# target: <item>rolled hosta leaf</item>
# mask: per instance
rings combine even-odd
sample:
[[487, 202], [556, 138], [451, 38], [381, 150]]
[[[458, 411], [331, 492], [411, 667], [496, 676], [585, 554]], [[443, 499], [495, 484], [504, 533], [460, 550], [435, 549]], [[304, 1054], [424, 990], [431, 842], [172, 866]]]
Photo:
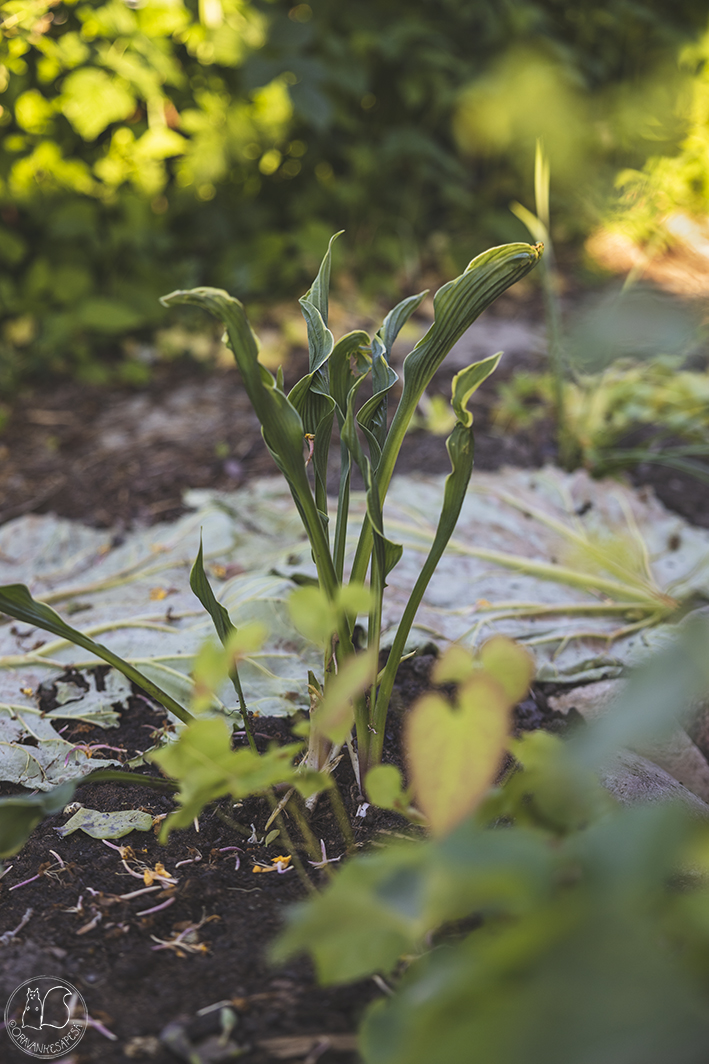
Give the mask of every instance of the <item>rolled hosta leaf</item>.
[[457, 420], [466, 427], [470, 427], [473, 423], [473, 415], [468, 409], [467, 404], [476, 390], [496, 369], [502, 356], [502, 351], [482, 361], [471, 364], [453, 377], [451, 404]]
[[331, 266], [332, 246], [334, 242], [345, 230], [341, 230], [334, 234], [330, 239], [327, 250], [322, 261], [316, 278], [309, 290], [303, 298], [310, 303], [318, 310], [325, 325], [327, 326], [329, 313], [329, 308], [328, 304]]
[[72, 800], [76, 784], [73, 781], [41, 794], [21, 794], [0, 798], [0, 859], [10, 857], [19, 852], [36, 826], [47, 816], [57, 813]]
[[386, 491], [404, 435], [422, 394], [450, 350], [471, 324], [500, 294], [523, 277], [537, 264], [543, 250], [542, 246], [517, 243], [490, 249], [472, 260], [462, 275], [443, 286], [434, 297], [434, 322], [404, 361], [404, 384], [401, 399], [387, 438], [382, 461], [383, 476], [381, 486], [382, 494]]
[[42, 629], [85, 649], [113, 666], [185, 723], [192, 719], [192, 715], [169, 695], [146, 677], [137, 669], [105, 647], [64, 622], [58, 614], [50, 607], [34, 599], [25, 585], [17, 584], [0, 587], [0, 611], [23, 622]]
[[416, 804], [426, 816], [433, 835], [443, 835], [450, 831], [474, 809], [496, 777], [507, 743], [510, 726], [510, 700], [499, 683], [487, 674], [481, 672], [474, 676], [459, 690], [455, 707], [442, 695], [428, 694], [418, 701], [407, 718], [405, 733], [406, 756], [411, 784]]

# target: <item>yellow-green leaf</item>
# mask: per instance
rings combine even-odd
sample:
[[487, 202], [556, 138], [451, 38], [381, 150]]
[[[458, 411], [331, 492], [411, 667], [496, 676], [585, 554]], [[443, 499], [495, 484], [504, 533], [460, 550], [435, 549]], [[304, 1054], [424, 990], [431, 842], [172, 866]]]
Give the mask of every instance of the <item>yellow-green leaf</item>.
[[474, 809], [495, 778], [506, 746], [509, 729], [509, 700], [501, 686], [484, 672], [478, 672], [458, 691], [458, 704], [454, 706], [438, 694], [428, 694], [418, 701], [408, 717], [405, 733], [405, 746], [410, 780], [417, 805], [428, 818], [432, 832], [437, 835], [446, 834]]
[[535, 664], [530, 654], [523, 646], [502, 635], [495, 635], [480, 648], [479, 659], [484, 669], [501, 685], [511, 704], [514, 705], [526, 696], [535, 673]]

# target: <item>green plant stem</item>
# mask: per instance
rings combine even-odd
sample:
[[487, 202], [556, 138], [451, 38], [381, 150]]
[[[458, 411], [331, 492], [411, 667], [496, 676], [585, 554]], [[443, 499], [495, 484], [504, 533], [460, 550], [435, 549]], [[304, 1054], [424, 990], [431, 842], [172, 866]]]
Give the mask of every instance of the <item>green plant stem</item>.
[[180, 785], [174, 781], [145, 775], [140, 773], [109, 769], [99, 769], [88, 774], [77, 781], [77, 786], [91, 783], [112, 782], [149, 787], [160, 790], [177, 791]]
[[318, 862], [321, 860], [321, 855], [317, 840], [308, 822], [307, 816], [301, 806], [302, 799], [296, 790], [290, 800], [292, 814], [313, 861]]
[[343, 579], [349, 509], [351, 470], [351, 462], [348, 450], [342, 441], [340, 443], [341, 467], [333, 551], [333, 560], [337, 580], [341, 584]]
[[[307, 890], [311, 893], [317, 893], [317, 889], [308, 876], [306, 870], [294, 845], [288, 832], [283, 815], [279, 812], [276, 816], [276, 821], [287, 849], [292, 859], [293, 865], [301, 881]], [[272, 790], [269, 790], [266, 795], [267, 799], [272, 811], [277, 810], [278, 802]]]
[[216, 806], [215, 812], [219, 819], [233, 830], [244, 837], [248, 838], [252, 834], [251, 830], [245, 827], [236, 821], [222, 810]]
[[253, 733], [240, 679], [237, 668], [235, 668], [229, 672], [229, 676], [235, 688], [239, 702], [240, 711], [247, 740], [249, 746], [252, 751], [257, 754], [258, 750]]
[[347, 852], [352, 853], [356, 849], [356, 845], [350, 821], [348, 816], [338, 787], [333, 779], [333, 785], [328, 791], [329, 799], [344, 841], [345, 841]]
[[561, 336], [561, 319], [557, 288], [557, 276], [553, 246], [550, 238], [547, 232], [545, 252], [540, 265], [544, 302], [550, 365], [552, 373], [554, 411], [557, 430], [557, 442], [560, 466], [568, 471], [574, 468], [573, 448], [566, 415], [563, 352]]

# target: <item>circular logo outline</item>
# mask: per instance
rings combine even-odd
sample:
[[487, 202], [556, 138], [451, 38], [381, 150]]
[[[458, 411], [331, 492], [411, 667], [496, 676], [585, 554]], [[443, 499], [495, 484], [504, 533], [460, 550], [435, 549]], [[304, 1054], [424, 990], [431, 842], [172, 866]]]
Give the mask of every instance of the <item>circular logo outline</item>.
[[[63, 977], [40, 975], [25, 980], [15, 988], [8, 999], [4, 1012], [5, 1029], [10, 1040], [20, 1051], [36, 1059], [50, 1061], [67, 1055], [78, 1046], [86, 1031], [88, 1024], [88, 1010], [82, 994]], [[49, 996], [59, 989], [66, 992], [57, 999], [56, 995], [52, 998], [51, 1007], [59, 1009], [59, 1015], [52, 1014], [52, 1019], [62, 1019], [63, 1009], [67, 1010], [67, 1017], [63, 1026], [43, 1020]], [[26, 990], [25, 1002], [20, 1003], [22, 1007], [20, 1024], [12, 1014], [17, 995]], [[69, 994], [83, 1012], [83, 1019], [77, 1019], [71, 1014], [66, 1000]], [[40, 993], [40, 984], [43, 980], [51, 984], [49, 988]], [[65, 1028], [69, 1028], [63, 1036], [58, 1034]], [[39, 1026], [34, 1025], [39, 1019]]]

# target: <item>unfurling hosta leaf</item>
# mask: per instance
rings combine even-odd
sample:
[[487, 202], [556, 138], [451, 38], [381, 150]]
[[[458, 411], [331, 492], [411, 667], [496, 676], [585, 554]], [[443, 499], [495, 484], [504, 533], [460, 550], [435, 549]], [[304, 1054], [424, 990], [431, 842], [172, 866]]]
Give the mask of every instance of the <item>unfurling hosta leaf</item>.
[[113, 666], [185, 723], [192, 719], [192, 715], [169, 695], [146, 677], [140, 671], [110, 650], [64, 622], [56, 612], [45, 604], [34, 600], [27, 587], [21, 584], [0, 586], [0, 611], [23, 622], [42, 629], [85, 649]]
[[234, 354], [248, 397], [261, 425], [264, 439], [270, 452], [287, 481], [311, 544], [319, 578], [329, 593], [333, 595], [337, 583], [326, 533], [309, 484], [304, 457], [304, 428], [301, 416], [282, 390], [282, 376], [277, 381], [267, 369], [258, 362], [258, 345], [241, 303], [223, 290], [205, 287], [184, 291], [176, 291], [160, 300], [166, 306], [181, 304], [196, 305], [210, 312], [225, 324], [231, 349]]
[[510, 724], [510, 701], [501, 685], [489, 675], [479, 671], [459, 689], [455, 707], [439, 694], [428, 694], [418, 701], [409, 714], [405, 732], [406, 755], [412, 789], [417, 805], [427, 817], [433, 834], [444, 835], [473, 810], [495, 778], [507, 743]]
[[502, 356], [502, 351], [495, 355], [470, 365], [454, 376], [452, 382], [452, 394], [451, 403], [457, 420], [466, 427], [470, 427], [473, 422], [473, 414], [467, 409], [467, 404], [473, 394], [477, 389], [496, 369]]
[[425, 290], [420, 293], [406, 298], [394, 307], [386, 316], [382, 325], [377, 334], [381, 339], [384, 346], [386, 359], [389, 363], [393, 345], [401, 329], [411, 316], [418, 308], [429, 291]]
[[47, 816], [57, 813], [71, 801], [76, 786], [76, 782], [69, 782], [44, 793], [36, 794], [20, 794], [0, 798], [0, 859], [11, 857], [21, 849], [36, 826]]
[[311, 713], [311, 722], [315, 729], [336, 744], [344, 743], [353, 727], [355, 714], [354, 699], [363, 693], [373, 682], [376, 665], [374, 652], [371, 650], [347, 659], [337, 674], [328, 677], [323, 698]]

